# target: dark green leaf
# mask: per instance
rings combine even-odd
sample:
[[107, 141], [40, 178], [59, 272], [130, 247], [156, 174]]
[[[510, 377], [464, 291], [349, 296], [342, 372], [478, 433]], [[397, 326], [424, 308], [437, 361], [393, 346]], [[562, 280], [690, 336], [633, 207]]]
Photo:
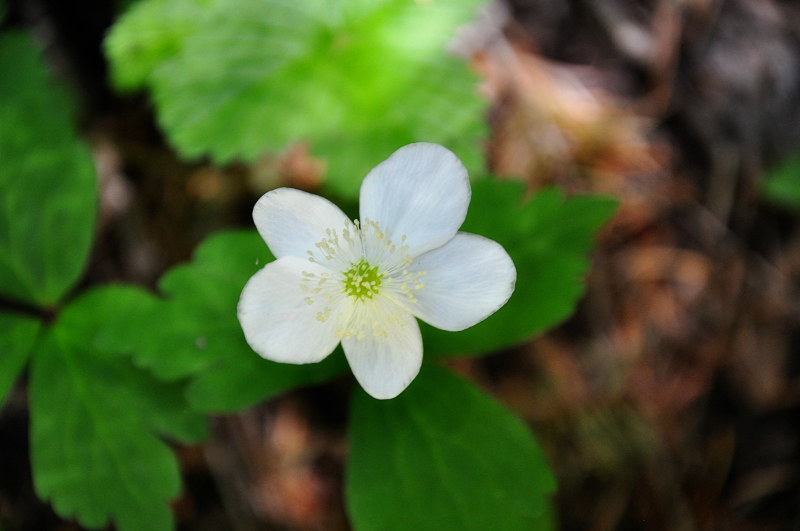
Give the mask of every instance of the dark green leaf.
[[800, 210], [800, 157], [792, 157], [785, 161], [770, 173], [763, 186], [763, 194], [766, 199], [778, 205], [795, 210]]
[[347, 505], [355, 529], [359, 531], [378, 530], [382, 531], [418, 529], [455, 530], [534, 530], [550, 528], [553, 524], [547, 495], [555, 490], [555, 481], [538, 445], [527, 428], [515, 416], [464, 381], [439, 367], [426, 365], [407, 390], [394, 400], [378, 401], [357, 389], [351, 408], [350, 452], [347, 468]]
[[111, 519], [121, 531], [173, 529], [173, 522], [167, 501], [177, 495], [180, 485], [178, 465], [169, 447], [155, 435], [159, 434], [186, 442], [199, 441], [207, 435], [206, 419], [187, 407], [183, 383], [163, 383], [132, 364], [130, 357], [111, 348], [105, 336], [124, 319], [135, 314], [138, 307], [151, 299], [146, 293], [132, 287], [110, 286], [91, 290], [65, 308], [57, 321], [34, 347], [30, 384], [32, 465], [36, 490], [41, 498], [50, 500], [57, 513], [66, 518], [76, 518], [86, 527], [104, 527]]
[[374, 0], [354, 2], [320, 2], [316, 0], [253, 0], [209, 1], [205, 10], [198, 10], [199, 0], [147, 0], [135, 6], [112, 31], [106, 45], [118, 84], [128, 87], [147, 82], [152, 89], [159, 120], [173, 143], [187, 157], [209, 154], [217, 163], [237, 159], [254, 160], [266, 151], [280, 150], [295, 140], [311, 141], [313, 153], [328, 158], [328, 187], [340, 195], [354, 197], [367, 171], [402, 145], [420, 140], [441, 143], [453, 149], [474, 172], [484, 169], [478, 143], [486, 132], [483, 116], [486, 106], [476, 89], [477, 80], [463, 62], [447, 55], [445, 49], [457, 26], [471, 20], [481, 0], [439, 0], [435, 2], [412, 2], [405, 0]]
[[141, 409], [141, 415], [157, 433], [185, 442], [195, 442], [204, 439], [207, 434], [207, 425], [205, 417], [190, 410], [184, 397], [185, 384], [180, 381], [165, 383], [155, 379], [146, 372], [133, 367], [131, 359], [136, 339], [149, 336], [152, 331], [148, 328], [142, 328], [142, 324], [156, 316], [160, 301], [154, 295], [133, 286], [111, 285], [91, 290], [72, 303], [59, 318], [59, 328], [66, 331], [74, 340], [105, 358], [118, 361], [120, 383], [135, 395]]
[[179, 490], [179, 473], [177, 463], [170, 449], [151, 432], [142, 416], [141, 400], [128, 384], [132, 371], [119, 359], [106, 359], [56, 325], [37, 346], [33, 357], [30, 387], [31, 413], [31, 454], [35, 488], [40, 497], [51, 502], [55, 511], [65, 518], [75, 518], [88, 528], [106, 527], [110, 518], [121, 531], [167, 530], [173, 527], [170, 511], [166, 501], [177, 495]]
[[154, 312], [159, 302], [156, 296], [140, 288], [129, 285], [116, 285], [112, 284], [91, 289], [72, 302], [58, 317], [59, 326], [69, 330], [72, 336], [84, 338], [91, 345], [113, 355], [128, 356], [133, 352], [127, 347], [131, 338], [146, 335], [148, 330], [140, 326], [140, 321]]
[[158, 284], [165, 298], [141, 300], [138, 306], [139, 310], [118, 321], [119, 326], [106, 331], [101, 339], [104, 347], [133, 353], [137, 365], [147, 369], [163, 380], [179, 380], [227, 362], [256, 356], [245, 342], [236, 315], [238, 299], [244, 285], [252, 274], [265, 264], [273, 259], [263, 241], [254, 230], [217, 234], [207, 239], [197, 250], [191, 263], [177, 266], [166, 273]]
[[[334, 354], [320, 364], [296, 366], [262, 360], [246, 343], [237, 316], [237, 306], [241, 291], [250, 276], [274, 259], [256, 231], [231, 231], [210, 236], [197, 250], [192, 262], [172, 269], [161, 279], [160, 287], [166, 298], [150, 307], [147, 301], [140, 306], [146, 309], [121, 320], [129, 329], [102, 337], [103, 347], [133, 352], [137, 364], [164, 380], [195, 379], [189, 388], [189, 401], [199, 411], [216, 412], [240, 410], [272, 395], [295, 387], [325, 380], [345, 370], [346, 365], [342, 356]], [[135, 332], [147, 329], [145, 334]]]
[[35, 319], [16, 314], [0, 313], [0, 407], [18, 375], [22, 370], [28, 358], [30, 351], [40, 327], [39, 322]]
[[187, 396], [191, 405], [198, 410], [210, 413], [222, 413], [239, 411], [270, 397], [292, 389], [323, 382], [347, 370], [347, 364], [340, 347], [320, 363], [308, 365], [297, 365], [277, 363], [262, 359], [251, 351], [249, 356], [221, 365], [217, 368], [200, 373], [189, 386]]
[[0, 162], [0, 189], [2, 193], [0, 204], [0, 294], [26, 302], [42, 305], [54, 305], [78, 279], [84, 268], [92, 237], [96, 206], [96, 180], [92, 159], [88, 149], [75, 138], [70, 111], [70, 102], [63, 92], [52, 85], [35, 46], [27, 36], [11, 33], [0, 37]]
[[580, 196], [564, 199], [558, 190], [552, 189], [540, 192], [529, 200], [524, 200], [524, 186], [519, 182], [484, 179], [473, 184], [472, 202], [462, 231], [479, 234], [499, 242], [513, 259], [517, 270], [517, 279], [515, 291], [508, 303], [488, 319], [462, 332], [450, 333], [422, 324], [426, 352], [433, 356], [489, 352], [515, 344], [558, 323], [570, 315], [584, 290], [584, 278], [589, 266], [587, 256], [593, 245], [596, 233], [615, 211], [617, 202], [611, 198], [592, 196]]

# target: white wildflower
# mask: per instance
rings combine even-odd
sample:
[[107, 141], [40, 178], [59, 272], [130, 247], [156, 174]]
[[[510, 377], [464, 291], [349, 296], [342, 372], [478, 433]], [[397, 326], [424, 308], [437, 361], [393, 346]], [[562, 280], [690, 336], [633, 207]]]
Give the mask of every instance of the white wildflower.
[[317, 362], [327, 357], [340, 341], [350, 366], [361, 386], [375, 398], [393, 398], [408, 386], [420, 369], [423, 348], [416, 317], [442, 330], [459, 331], [478, 323], [499, 309], [511, 297], [517, 275], [512, 260], [499, 244], [483, 237], [458, 231], [465, 218], [471, 194], [467, 172], [454, 153], [436, 144], [418, 143], [403, 147], [368, 173], [360, 189], [360, 220], [351, 221], [340, 209], [326, 199], [299, 190], [282, 188], [267, 193], [256, 203], [253, 214], [256, 227], [276, 258], [248, 280], [238, 305], [238, 316], [248, 343], [260, 356], [273, 361], [300, 364]]

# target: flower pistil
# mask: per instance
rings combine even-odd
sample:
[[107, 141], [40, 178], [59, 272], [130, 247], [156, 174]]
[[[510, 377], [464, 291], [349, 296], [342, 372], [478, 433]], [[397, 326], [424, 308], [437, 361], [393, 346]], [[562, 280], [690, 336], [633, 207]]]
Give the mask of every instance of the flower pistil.
[[414, 294], [425, 286], [421, 279], [427, 271], [409, 271], [408, 267], [412, 262], [405, 235], [401, 235], [399, 248], [386, 234], [391, 232], [383, 229], [375, 222], [366, 218], [362, 224], [359, 220], [347, 221], [341, 230], [327, 229], [324, 238], [314, 244], [316, 250], [306, 250], [309, 262], [324, 266], [330, 272], [317, 272], [301, 271], [301, 289], [306, 295], [304, 299], [309, 306], [321, 300], [324, 305], [315, 318], [324, 324], [332, 314], [331, 306], [343, 302], [348, 311], [339, 313], [336, 335], [341, 338], [364, 339], [368, 333], [381, 337], [386, 335], [386, 324], [396, 324], [399, 320], [393, 316], [398, 313], [409, 313], [409, 305], [418, 301]]

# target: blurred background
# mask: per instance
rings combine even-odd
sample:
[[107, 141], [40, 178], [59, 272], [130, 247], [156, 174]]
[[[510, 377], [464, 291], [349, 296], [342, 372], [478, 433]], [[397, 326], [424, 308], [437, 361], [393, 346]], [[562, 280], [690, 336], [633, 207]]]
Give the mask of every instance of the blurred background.
[[[573, 317], [556, 329], [517, 348], [482, 359], [453, 360], [450, 365], [476, 382], [530, 423], [560, 482], [555, 501], [561, 529], [707, 529], [800, 530], [800, 235], [797, 212], [764, 199], [765, 180], [800, 151], [800, 3], [772, 0], [508, 0], [487, 3], [477, 20], [454, 36], [452, 51], [467, 58], [481, 79], [481, 89], [490, 102], [485, 146], [490, 171], [502, 178], [525, 180], [531, 192], [553, 184], [573, 193], [591, 192], [618, 196], [621, 208], [598, 240], [585, 296]], [[120, 96], [111, 89], [102, 44], [105, 34], [130, 1], [9, 0], [4, 26], [29, 28], [43, 47], [49, 64], [72, 87], [78, 101], [80, 132], [89, 140], [99, 172], [101, 196], [99, 224], [85, 285], [121, 280], [151, 287], [167, 268], [188, 259], [199, 240], [223, 227], [250, 227], [252, 202], [268, 188], [281, 185], [315, 189], [325, 168], [301, 143], [251, 164], [186, 163], [171, 149], [156, 125], [152, 104], [145, 93]], [[341, 492], [346, 442], [346, 395], [337, 381], [320, 387], [293, 392], [240, 414], [214, 418], [212, 438], [203, 446], [179, 447], [185, 490], [174, 507], [180, 529], [348, 529]], [[28, 460], [27, 407], [23, 383], [12, 393], [0, 415], [0, 518], [7, 529], [79, 529], [61, 520], [33, 494]]]

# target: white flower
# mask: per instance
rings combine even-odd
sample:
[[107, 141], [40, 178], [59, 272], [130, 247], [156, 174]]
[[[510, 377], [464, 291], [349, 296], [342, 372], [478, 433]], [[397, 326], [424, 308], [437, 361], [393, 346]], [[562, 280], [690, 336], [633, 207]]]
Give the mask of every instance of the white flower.
[[276, 259], [257, 272], [244, 287], [238, 306], [238, 316], [248, 344], [262, 357], [279, 362], [302, 364], [323, 360], [341, 342], [350, 367], [362, 387], [375, 398], [393, 398], [405, 389], [418, 373], [422, 362], [422, 340], [415, 316], [442, 330], [460, 331], [483, 320], [504, 305], [512, 294], [517, 274], [512, 261], [501, 245], [484, 237], [457, 231], [465, 219], [471, 192], [466, 170], [454, 153], [436, 144], [418, 143], [401, 148], [366, 175], [360, 190], [360, 220], [351, 221], [340, 209], [326, 199], [299, 190], [283, 188], [265, 193], [254, 207], [253, 216], [256, 227]]

